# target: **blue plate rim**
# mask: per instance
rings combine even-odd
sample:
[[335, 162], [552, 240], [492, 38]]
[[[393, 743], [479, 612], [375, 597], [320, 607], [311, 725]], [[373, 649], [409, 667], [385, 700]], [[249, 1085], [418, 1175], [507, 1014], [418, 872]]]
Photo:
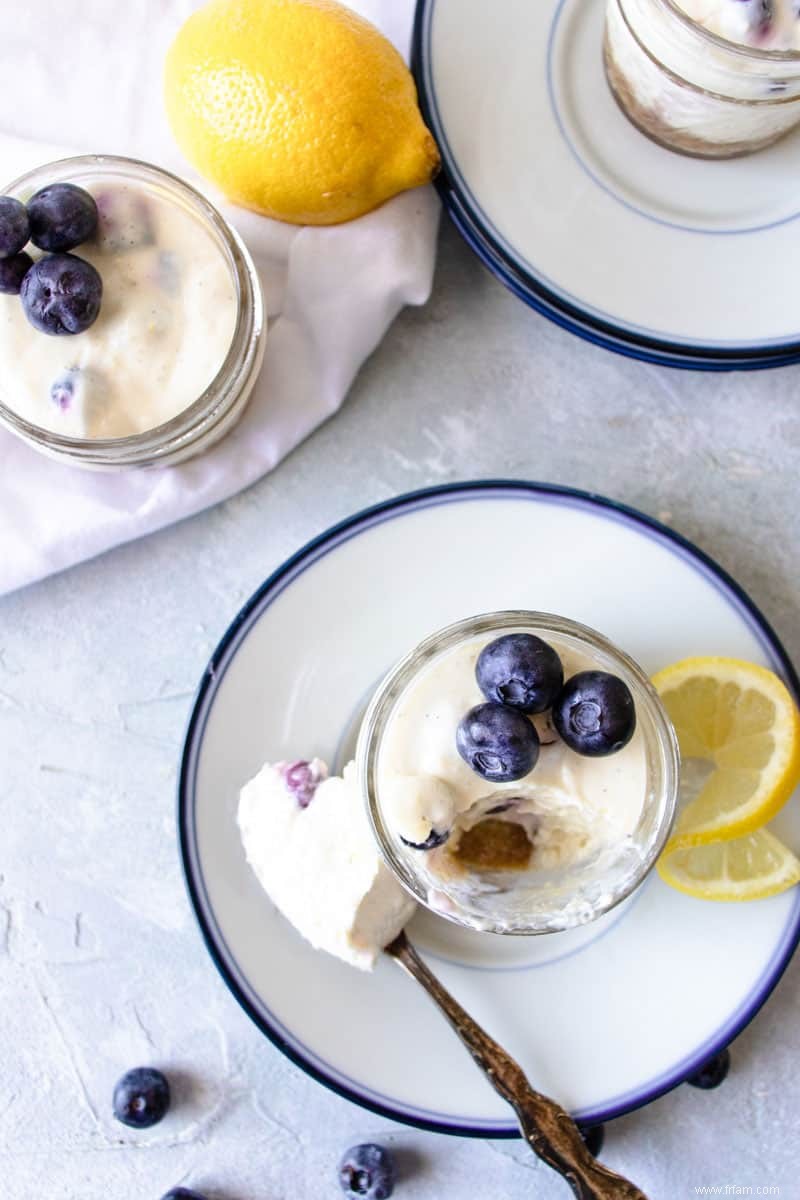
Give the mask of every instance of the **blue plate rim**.
[[[757, 370], [794, 364], [800, 361], [800, 339], [776, 346], [708, 347], [652, 337], [626, 329], [591, 313], [557, 295], [543, 281], [514, 262], [494, 236], [465, 189], [459, 186], [458, 175], [448, 169], [446, 147], [442, 151], [442, 169], [434, 182], [445, 209], [463, 238], [487, 268], [523, 302], [559, 326], [591, 343], [632, 359], [674, 368], [706, 371]], [[428, 90], [426, 64], [426, 33], [437, 0], [417, 0], [412, 31], [410, 61], [417, 88], [420, 109], [426, 124], [434, 132], [441, 127], [434, 98]]]
[[[179, 847], [186, 889], [205, 945], [226, 987], [261, 1032], [285, 1055], [311, 1077], [341, 1097], [386, 1118], [433, 1132], [470, 1137], [512, 1138], [521, 1136], [516, 1125], [468, 1119], [453, 1121], [414, 1106], [403, 1107], [347, 1078], [327, 1064], [317, 1065], [313, 1053], [296, 1049], [275, 1017], [270, 1020], [255, 1005], [225, 959], [224, 939], [216, 929], [202, 882], [195, 877], [193, 842], [193, 782], [203, 731], [213, 698], [250, 617], [256, 619], [282, 581], [306, 561], [311, 565], [325, 548], [334, 549], [344, 535], [354, 536], [380, 518], [387, 519], [422, 506], [485, 496], [559, 500], [623, 521], [694, 564], [738, 606], [800, 704], [800, 678], [774, 629], [742, 587], [712, 558], [686, 538], [636, 508], [594, 492], [546, 482], [505, 479], [460, 481], [414, 490], [371, 505], [338, 522], [310, 540], [272, 572], [243, 605], [229, 625], [210, 658], [195, 694], [183, 742], [177, 786], [177, 819]], [[678, 1086], [727, 1045], [750, 1023], [774, 990], [800, 941], [800, 893], [783, 935], [762, 977], [737, 1012], [699, 1049], [643, 1088], [613, 1099], [602, 1108], [580, 1111], [575, 1117], [586, 1126], [607, 1121], [637, 1109]]]

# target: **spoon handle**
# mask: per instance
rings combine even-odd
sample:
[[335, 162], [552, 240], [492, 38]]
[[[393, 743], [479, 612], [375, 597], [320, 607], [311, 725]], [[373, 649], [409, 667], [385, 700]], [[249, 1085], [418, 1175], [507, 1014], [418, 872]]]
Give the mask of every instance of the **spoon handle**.
[[403, 932], [386, 947], [386, 952], [428, 992], [494, 1088], [514, 1109], [523, 1135], [533, 1150], [569, 1183], [577, 1200], [647, 1200], [645, 1194], [636, 1186], [597, 1162], [587, 1149], [576, 1124], [561, 1106], [532, 1088], [519, 1065], [469, 1016], [424, 964]]

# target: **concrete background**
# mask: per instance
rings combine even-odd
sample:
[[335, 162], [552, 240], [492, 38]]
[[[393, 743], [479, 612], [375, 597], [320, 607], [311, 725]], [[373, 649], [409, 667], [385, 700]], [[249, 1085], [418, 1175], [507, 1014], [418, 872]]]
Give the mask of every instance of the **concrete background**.
[[[797, 598], [800, 527], [797, 510], [800, 369], [714, 376], [670, 371], [628, 361], [582, 343], [524, 308], [487, 274], [445, 223], [433, 299], [424, 309], [405, 312], [362, 372], [343, 410], [259, 484], [214, 510], [0, 601], [0, 829], [0, 1190], [5, 1200], [153, 1198], [182, 1181], [218, 1200], [315, 1200], [339, 1195], [334, 1170], [341, 1150], [356, 1140], [381, 1139], [399, 1151], [404, 1175], [396, 1194], [404, 1200], [556, 1200], [568, 1191], [521, 1143], [461, 1140], [426, 1134], [378, 1119], [317, 1086], [266, 1042], [231, 999], [203, 948], [183, 889], [174, 829], [175, 768], [191, 697], [208, 656], [239, 605], [273, 568], [313, 534], [364, 505], [421, 485], [474, 477], [510, 476], [560, 482], [606, 493], [661, 518], [716, 557], [761, 605], [796, 661], [800, 656]], [[705, 1185], [774, 1188], [782, 1200], [800, 1195], [796, 1171], [800, 1089], [795, 1050], [800, 1014], [800, 962], [795, 962], [759, 1017], [734, 1045], [732, 1076], [718, 1092], [702, 1093], [685, 1086], [608, 1127], [604, 1160], [633, 1177], [654, 1200], [680, 1200]], [[117, 1075], [140, 1062], [162, 1065], [177, 1082], [177, 1103], [167, 1121], [138, 1135], [110, 1119], [110, 1094]]]

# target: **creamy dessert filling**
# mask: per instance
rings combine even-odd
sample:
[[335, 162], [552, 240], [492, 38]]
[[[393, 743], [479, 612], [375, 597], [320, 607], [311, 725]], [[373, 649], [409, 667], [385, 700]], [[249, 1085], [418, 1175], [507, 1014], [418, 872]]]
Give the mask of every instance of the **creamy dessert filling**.
[[0, 293], [0, 356], [4, 367], [0, 384], [0, 398], [6, 406], [36, 426], [64, 436], [85, 439], [120, 438], [143, 433], [169, 421], [199, 399], [218, 374], [230, 349], [236, 324], [237, 300], [233, 275], [223, 251], [198, 216], [146, 185], [106, 181], [83, 185], [97, 203], [97, 232], [74, 252], [98, 272], [102, 282], [102, 300], [97, 318], [88, 329], [70, 336], [50, 336], [31, 325], [17, 296]]
[[370, 969], [383, 948], [398, 935], [415, 911], [415, 903], [384, 864], [371, 831], [356, 781], [354, 764], [348, 764], [341, 776], [329, 776], [325, 763], [316, 759], [306, 762], [265, 764], [256, 776], [242, 788], [238, 809], [238, 824], [246, 857], [258, 880], [276, 907], [315, 948], [325, 950], [357, 968]]

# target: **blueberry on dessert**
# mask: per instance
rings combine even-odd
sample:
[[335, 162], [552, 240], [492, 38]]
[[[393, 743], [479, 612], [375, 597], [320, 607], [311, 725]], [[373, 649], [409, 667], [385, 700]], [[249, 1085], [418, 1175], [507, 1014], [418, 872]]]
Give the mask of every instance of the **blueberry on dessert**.
[[162, 1200], [206, 1200], [206, 1197], [194, 1190], [182, 1187], [178, 1187], [172, 1189], [162, 1197]]
[[24, 205], [18, 200], [9, 196], [0, 196], [0, 259], [6, 259], [17, 255], [26, 245], [30, 237], [30, 226], [28, 214]]
[[636, 716], [633, 698], [627, 686], [619, 677], [602, 671], [588, 670], [574, 675], [566, 682], [553, 707], [553, 721], [557, 731], [567, 746], [581, 755], [601, 757], [618, 752], [631, 740], [636, 727]]
[[459, 722], [456, 735], [456, 746], [461, 757], [478, 775], [491, 782], [501, 783], [520, 779], [532, 770], [539, 756], [539, 739], [531, 723], [519, 710], [494, 702], [486, 702], [473, 707]]
[[432, 829], [427, 838], [421, 842], [413, 842], [401, 836], [400, 840], [407, 846], [413, 849], [426, 851], [434, 849], [444, 844], [449, 839], [449, 830], [445, 831], [439, 831]]
[[113, 1112], [117, 1120], [134, 1128], [147, 1128], [161, 1121], [168, 1111], [170, 1104], [170, 1090], [168, 1081], [162, 1072], [154, 1068], [134, 1068], [121, 1077], [114, 1088], [113, 1099]]
[[20, 252], [12, 256], [0, 259], [0, 293], [16, 295], [20, 293], [21, 288], [24, 277], [33, 265], [33, 259], [25, 252]]
[[50, 252], [62, 252], [70, 250], [91, 238], [96, 231], [98, 218], [97, 204], [91, 194], [76, 185], [68, 183], [56, 183], [40, 189], [28, 202], [27, 209], [32, 240], [40, 249]]
[[327, 771], [319, 759], [312, 762], [304, 760], [296, 760], [292, 762], [279, 764], [279, 768], [287, 790], [296, 800], [299, 807], [304, 809], [310, 804], [320, 783], [327, 777]]
[[351, 1147], [343, 1156], [339, 1165], [339, 1179], [341, 1188], [348, 1200], [387, 1200], [392, 1195], [395, 1179], [394, 1161], [388, 1151], [379, 1145], [366, 1143]]
[[20, 293], [25, 314], [32, 325], [42, 332], [53, 335], [68, 335], [82, 333], [93, 324], [99, 312], [102, 295], [102, 283], [99, 273], [90, 263], [74, 255], [62, 253], [47, 255], [39, 260], [28, 270], [23, 279]]
[[563, 684], [563, 669], [560, 658], [554, 649], [539, 637], [525, 633], [512, 633], [497, 638], [486, 645], [479, 654], [476, 666], [476, 678], [479, 686], [487, 700], [512, 707], [526, 713], [540, 713], [551, 707]]
[[54, 381], [50, 388], [50, 398], [53, 404], [62, 412], [68, 412], [75, 400], [75, 394], [80, 374], [79, 368], [71, 367]]

